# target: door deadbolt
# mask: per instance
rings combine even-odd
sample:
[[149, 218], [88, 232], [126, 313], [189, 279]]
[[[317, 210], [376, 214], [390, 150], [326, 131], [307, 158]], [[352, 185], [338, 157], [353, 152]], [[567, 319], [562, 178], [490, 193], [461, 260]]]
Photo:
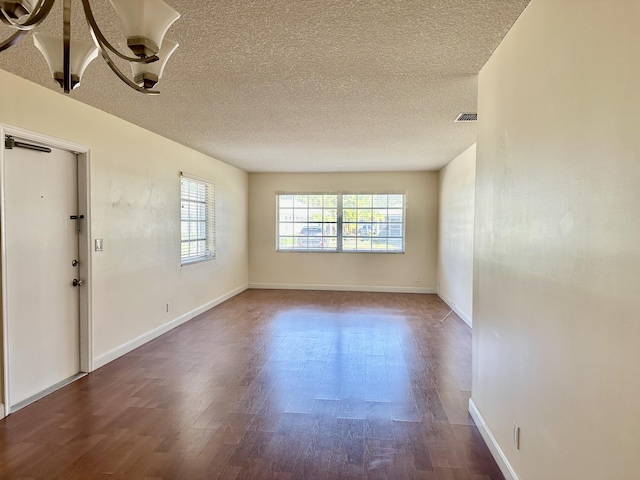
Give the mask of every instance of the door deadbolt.
[[72, 266], [75, 267], [79, 265], [79, 261], [74, 259], [72, 262]]
[[71, 215], [70, 218], [71, 220], [75, 220], [77, 223], [77, 233], [80, 234], [81, 232], [81, 223], [84, 218], [85, 218], [84, 215]]
[[83, 280], [74, 279], [72, 283], [73, 286], [76, 287], [85, 285]]

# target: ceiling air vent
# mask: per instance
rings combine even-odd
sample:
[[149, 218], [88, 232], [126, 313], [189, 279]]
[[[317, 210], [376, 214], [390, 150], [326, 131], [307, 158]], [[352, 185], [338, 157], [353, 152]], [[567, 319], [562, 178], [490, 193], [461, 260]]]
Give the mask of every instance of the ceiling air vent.
[[453, 121], [456, 122], [473, 122], [477, 121], [477, 113], [462, 113], [458, 115], [458, 117]]

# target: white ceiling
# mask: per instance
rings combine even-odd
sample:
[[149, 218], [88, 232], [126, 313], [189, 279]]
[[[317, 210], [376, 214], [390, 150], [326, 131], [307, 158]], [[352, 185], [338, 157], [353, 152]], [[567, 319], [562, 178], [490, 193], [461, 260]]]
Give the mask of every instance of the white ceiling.
[[[302, 172], [420, 170], [439, 169], [475, 142], [475, 124], [452, 123], [460, 112], [475, 112], [478, 72], [530, 0], [240, 0], [218, 1], [166, 0], [183, 15], [166, 35], [181, 42], [158, 86], [162, 93], [158, 98], [142, 95], [121, 84], [100, 58], [89, 65], [81, 86], [71, 97], [250, 172], [279, 171]], [[58, 91], [42, 57], [29, 37], [0, 55], [0, 68]], [[119, 24], [107, 1], [92, 1], [99, 22], [111, 40], [118, 43]], [[79, 1], [74, 1], [73, 36], [88, 38]], [[58, 5], [56, 15], [39, 28], [43, 31], [62, 31]], [[0, 33], [4, 39], [9, 31], [3, 26]]]

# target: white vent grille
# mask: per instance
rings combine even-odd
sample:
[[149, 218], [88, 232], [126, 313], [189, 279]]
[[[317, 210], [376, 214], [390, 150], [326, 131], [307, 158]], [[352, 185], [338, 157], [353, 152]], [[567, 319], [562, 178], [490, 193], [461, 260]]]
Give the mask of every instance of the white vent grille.
[[473, 122], [477, 121], [477, 113], [462, 113], [458, 115], [458, 117], [453, 121], [456, 122]]

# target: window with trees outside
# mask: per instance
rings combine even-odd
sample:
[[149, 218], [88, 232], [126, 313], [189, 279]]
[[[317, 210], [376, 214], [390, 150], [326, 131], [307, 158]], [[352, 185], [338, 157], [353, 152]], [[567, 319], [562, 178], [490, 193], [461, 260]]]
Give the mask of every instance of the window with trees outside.
[[277, 251], [369, 252], [376, 253], [403, 253], [405, 249], [404, 232], [406, 203], [404, 193], [394, 193], [294, 194], [285, 193], [277, 195]]

